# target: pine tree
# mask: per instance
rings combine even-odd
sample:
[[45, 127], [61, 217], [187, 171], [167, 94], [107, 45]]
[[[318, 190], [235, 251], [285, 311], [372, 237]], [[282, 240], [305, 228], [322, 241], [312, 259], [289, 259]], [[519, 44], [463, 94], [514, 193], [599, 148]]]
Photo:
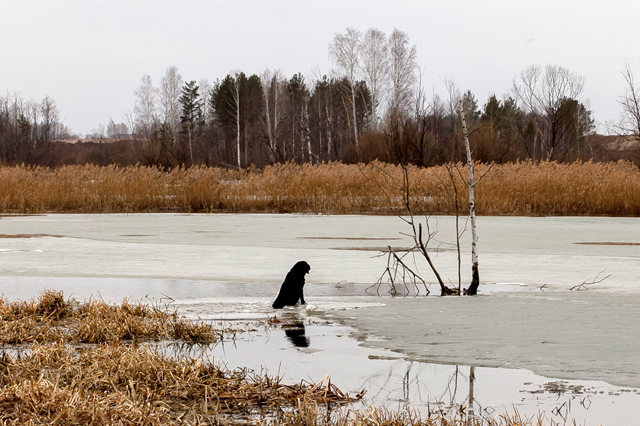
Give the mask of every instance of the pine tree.
[[202, 103], [196, 82], [192, 80], [184, 85], [182, 89], [182, 95], [178, 98], [182, 108], [181, 119], [182, 129], [181, 133], [185, 135], [189, 154], [190, 163], [194, 164], [193, 146], [197, 131], [202, 125], [203, 121], [202, 108]]

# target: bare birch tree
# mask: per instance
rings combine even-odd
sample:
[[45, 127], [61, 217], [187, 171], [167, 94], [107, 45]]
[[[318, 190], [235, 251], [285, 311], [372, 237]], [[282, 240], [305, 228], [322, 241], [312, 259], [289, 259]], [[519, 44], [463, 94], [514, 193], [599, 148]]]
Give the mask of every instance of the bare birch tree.
[[45, 144], [52, 141], [58, 137], [60, 128], [59, 115], [59, 111], [54, 100], [48, 96], [45, 97], [40, 104], [40, 113], [42, 121], [41, 128], [41, 144]]
[[26, 111], [30, 118], [31, 124], [30, 140], [37, 140], [38, 136], [38, 132], [40, 125], [40, 108], [37, 102], [32, 100], [27, 103], [26, 107]]
[[377, 28], [371, 28], [365, 34], [360, 53], [363, 75], [371, 96], [371, 120], [374, 129], [377, 129], [380, 117], [379, 114], [379, 109], [388, 81], [388, 73], [389, 69], [388, 62], [389, 52], [386, 34]]
[[269, 162], [275, 162], [275, 153], [278, 152], [278, 140], [279, 130], [283, 116], [282, 111], [283, 105], [283, 98], [281, 95], [283, 77], [280, 70], [271, 70], [267, 68], [261, 73], [260, 78], [262, 90], [262, 95], [264, 108], [263, 113], [263, 121], [267, 135], [269, 155]]
[[534, 125], [536, 134], [534, 139], [533, 160], [539, 159], [550, 160], [566, 141], [568, 136], [575, 128], [570, 122], [574, 119], [575, 112], [573, 108], [566, 108], [567, 101], [577, 100], [584, 89], [585, 78], [564, 68], [554, 65], [547, 65], [542, 73], [540, 66], [531, 66], [523, 71], [518, 78], [514, 80], [512, 90], [516, 99], [522, 106], [525, 112], [529, 114]]
[[242, 76], [240, 71], [233, 71], [233, 85], [232, 96], [233, 102], [231, 106], [234, 116], [236, 124], [236, 144], [237, 166], [238, 170], [242, 169], [241, 168], [241, 147], [240, 112], [240, 101], [241, 97], [240, 94], [241, 78]]
[[640, 89], [636, 86], [633, 73], [630, 62], [626, 61], [623, 69], [621, 72], [625, 81], [625, 93], [620, 97], [618, 101], [621, 107], [621, 117], [619, 122], [615, 127], [616, 132], [623, 135], [632, 135], [640, 139]]
[[469, 208], [469, 214], [472, 237], [471, 251], [472, 257], [472, 281], [466, 293], [470, 295], [476, 295], [479, 284], [479, 272], [477, 248], [477, 244], [478, 240], [476, 228], [475, 197], [475, 187], [478, 182], [474, 180], [474, 164], [472, 158], [465, 115], [464, 101], [460, 101], [458, 105], [458, 112], [462, 125], [467, 160], [468, 176]]
[[425, 88], [423, 81], [425, 69], [418, 65], [417, 68], [417, 84], [415, 92], [414, 101], [415, 108], [414, 115], [416, 122], [420, 122], [424, 120], [428, 113], [429, 108], [428, 101], [428, 95]]
[[200, 80], [198, 84], [199, 87], [199, 91], [202, 103], [202, 118], [204, 124], [209, 119], [210, 113], [210, 103], [211, 91], [213, 87], [209, 81], [209, 80], [205, 78]]
[[335, 34], [333, 41], [329, 46], [329, 56], [340, 77], [344, 77], [347, 81], [349, 85], [350, 95], [349, 101], [351, 105], [352, 113], [352, 122], [354, 141], [357, 150], [359, 149], [357, 120], [356, 109], [356, 81], [358, 76], [361, 45], [361, 36], [360, 32], [352, 28], [347, 28], [345, 34]]
[[148, 141], [151, 137], [156, 117], [156, 90], [153, 86], [152, 78], [148, 75], [144, 75], [140, 86], [134, 92], [135, 99], [134, 108], [135, 123], [138, 132], [142, 134], [144, 140]]
[[391, 124], [396, 123], [409, 113], [413, 104], [414, 94], [414, 86], [416, 81], [417, 59], [417, 46], [409, 46], [409, 38], [405, 33], [395, 28], [389, 38], [389, 71], [390, 87], [388, 115]]
[[181, 108], [179, 99], [183, 83], [182, 78], [178, 71], [177, 67], [173, 66], [166, 70], [165, 74], [160, 81], [160, 86], [158, 90], [158, 94], [160, 107], [160, 115], [165, 125], [174, 133], [174, 137], [180, 125], [180, 110]]

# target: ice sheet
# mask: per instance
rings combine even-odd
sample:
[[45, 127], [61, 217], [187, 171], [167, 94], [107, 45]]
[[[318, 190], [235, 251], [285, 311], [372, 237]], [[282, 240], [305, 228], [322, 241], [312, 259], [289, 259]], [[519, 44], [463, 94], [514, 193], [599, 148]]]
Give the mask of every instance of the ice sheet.
[[[285, 381], [309, 380], [316, 383], [330, 373], [332, 383], [353, 394], [366, 390], [365, 399], [354, 408], [364, 409], [370, 404], [395, 410], [408, 405], [425, 414], [440, 409], [455, 416], [461, 406], [468, 406], [470, 367], [419, 362], [403, 359], [401, 355], [378, 348], [363, 347], [348, 336], [358, 333], [354, 328], [324, 324], [314, 315], [308, 316], [302, 308], [279, 312], [279, 317], [286, 323], [296, 322], [307, 346], [295, 347], [292, 338], [279, 326], [250, 325], [250, 332], [238, 333], [235, 341], [229, 341], [199, 353], [229, 368], [252, 368], [259, 372], [278, 375]], [[605, 383], [594, 381], [564, 381], [552, 380], [522, 369], [501, 369], [477, 367], [474, 373], [474, 408], [477, 413], [491, 418], [502, 413], [512, 413], [516, 410], [523, 416], [534, 416], [542, 412], [557, 424], [563, 424], [563, 419], [575, 419], [578, 424], [613, 426], [634, 423], [635, 408], [640, 401], [638, 392], [623, 388], [612, 387]], [[226, 322], [226, 326], [234, 326], [234, 322]], [[206, 310], [205, 306], [199, 305], [198, 310]]]
[[[202, 215], [150, 214], [121, 215], [63, 215], [5, 217], [0, 220], [0, 235], [30, 234], [51, 236], [28, 238], [0, 238], [0, 276], [81, 276], [159, 278], [249, 282], [281, 282], [283, 274], [298, 260], [305, 259], [313, 266], [307, 282], [326, 284], [349, 283], [373, 283], [378, 279], [386, 263], [384, 258], [376, 257], [376, 247], [409, 247], [410, 239], [400, 234], [407, 231], [406, 225], [398, 217], [356, 216], [229, 214]], [[598, 245], [577, 243], [640, 243], [640, 218], [596, 218], [566, 217], [558, 218], [480, 217], [478, 223], [481, 282], [524, 283], [531, 286], [566, 288], [592, 279], [603, 270], [613, 275], [596, 287], [625, 292], [640, 292], [640, 245]], [[453, 249], [454, 221], [452, 217], [431, 217], [430, 228], [438, 231], [432, 244], [434, 261], [445, 280], [457, 282], [456, 255]], [[470, 273], [469, 232], [463, 235], [463, 281]], [[436, 280], [422, 262], [418, 267], [429, 282]]]
[[[407, 297], [399, 298], [367, 296], [363, 290], [378, 279], [387, 261], [376, 255], [376, 247], [408, 247], [411, 241], [399, 233], [407, 230], [401, 220], [394, 217], [295, 215], [202, 215], [146, 214], [142, 215], [55, 215], [0, 218], [0, 235], [39, 235], [32, 238], [0, 238], [0, 286], [8, 298], [31, 298], [44, 287], [65, 289], [65, 293], [83, 298], [98, 294], [113, 301], [126, 297], [160, 299], [165, 297], [204, 316], [233, 319], [250, 318], [270, 312], [269, 304], [290, 267], [298, 260], [307, 260], [313, 268], [307, 278], [307, 301], [318, 307], [318, 313], [349, 323], [368, 336], [367, 345], [393, 350], [414, 360], [494, 367], [523, 368], [545, 376], [585, 380], [602, 380], [614, 385], [640, 387], [640, 341], [637, 337], [640, 309], [640, 218], [553, 218], [481, 217], [478, 221], [482, 297], [472, 298]], [[452, 247], [453, 217], [433, 217], [429, 223], [441, 243], [432, 245], [434, 261], [447, 281], [456, 282], [456, 255]], [[568, 288], [595, 278], [602, 270], [613, 275], [584, 292], [569, 292]], [[469, 234], [463, 237], [463, 277], [470, 275]], [[423, 264], [418, 267], [433, 284], [434, 279]]]

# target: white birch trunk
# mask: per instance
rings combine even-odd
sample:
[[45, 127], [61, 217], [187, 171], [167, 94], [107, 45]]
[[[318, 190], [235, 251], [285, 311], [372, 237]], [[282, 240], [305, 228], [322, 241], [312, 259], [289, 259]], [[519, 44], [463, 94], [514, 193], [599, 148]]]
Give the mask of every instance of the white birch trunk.
[[188, 139], [190, 155], [190, 160], [192, 166], [194, 164], [193, 149], [193, 129], [191, 128], [191, 124], [189, 124], [187, 132], [188, 134]]
[[359, 152], [358, 132], [357, 128], [356, 105], [356, 101], [355, 82], [353, 81], [351, 82], [352, 102], [353, 123], [354, 135], [354, 139], [356, 148], [356, 152]]
[[236, 132], [237, 136], [236, 140], [237, 156], [237, 166], [239, 171], [241, 168], [241, 148], [240, 139], [241, 135], [240, 130], [240, 77], [237, 73], [235, 77], [234, 88], [234, 101], [235, 105], [236, 125]]
[[[280, 104], [279, 96], [280, 90], [280, 85], [279, 74], [275, 74], [274, 81], [274, 92], [273, 115], [273, 130], [274, 140], [273, 145], [274, 153], [277, 148], [277, 139], [278, 131], [280, 120], [279, 110]], [[283, 140], [283, 146], [285, 143]]]
[[313, 154], [311, 144], [311, 139], [310, 135], [311, 135], [309, 123], [309, 117], [307, 105], [306, 100], [303, 106], [303, 115], [305, 130], [305, 137], [307, 148], [308, 160], [311, 165], [313, 162]]
[[331, 119], [331, 115], [329, 111], [328, 104], [325, 104], [326, 119], [325, 123], [326, 127], [327, 139], [327, 160], [331, 162], [331, 153], [333, 148], [332, 146], [332, 142]]
[[464, 115], [463, 103], [460, 101], [458, 109], [461, 119], [466, 151], [468, 172], [469, 204], [469, 212], [472, 235], [472, 263], [478, 263], [477, 246], [476, 219], [475, 209], [474, 186], [475, 188], [474, 177], [474, 167], [472, 159], [467, 127]]
[[472, 282], [469, 288], [468, 292], [472, 295], [476, 294], [478, 283], [479, 285], [478, 270], [477, 238], [476, 225], [475, 203], [474, 190], [475, 186], [474, 175], [474, 167], [472, 159], [467, 127], [464, 112], [463, 102], [461, 101], [458, 105], [458, 111], [461, 120], [466, 151], [468, 171], [469, 207], [469, 213], [472, 236], [472, 246], [471, 250], [472, 254]]
[[271, 82], [267, 80], [269, 76], [268, 69], [265, 73], [265, 78], [263, 78], [262, 89], [263, 87], [263, 99], [265, 107], [265, 121], [267, 129], [267, 133], [269, 146], [269, 156], [270, 162], [274, 162], [274, 154], [275, 148], [272, 125], [271, 121], [270, 102], [270, 94]]

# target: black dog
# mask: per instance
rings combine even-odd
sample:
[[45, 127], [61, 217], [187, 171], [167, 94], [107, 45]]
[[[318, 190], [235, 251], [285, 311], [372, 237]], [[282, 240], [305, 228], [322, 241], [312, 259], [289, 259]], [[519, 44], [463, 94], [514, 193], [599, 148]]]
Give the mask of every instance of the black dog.
[[303, 289], [305, 282], [305, 276], [310, 270], [310, 265], [304, 261], [298, 261], [287, 274], [277, 297], [272, 306], [275, 309], [280, 309], [286, 306], [293, 306], [300, 300], [300, 304], [305, 304], [303, 293]]

